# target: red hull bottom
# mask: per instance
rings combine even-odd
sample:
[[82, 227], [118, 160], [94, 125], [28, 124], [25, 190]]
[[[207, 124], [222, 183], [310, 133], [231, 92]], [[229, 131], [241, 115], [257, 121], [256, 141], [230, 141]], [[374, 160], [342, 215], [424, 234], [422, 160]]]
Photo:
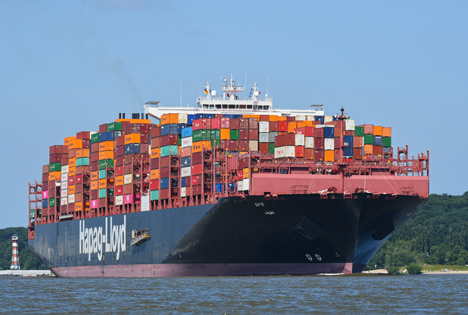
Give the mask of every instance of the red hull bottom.
[[352, 274], [353, 263], [320, 263], [274, 264], [266, 264], [258, 263], [256, 264], [152, 264], [130, 265], [109, 265], [104, 267], [100, 266], [66, 267], [51, 268], [53, 273], [60, 277], [173, 277], [196, 276], [237, 276], [260, 275], [309, 275], [323, 273], [335, 273]]

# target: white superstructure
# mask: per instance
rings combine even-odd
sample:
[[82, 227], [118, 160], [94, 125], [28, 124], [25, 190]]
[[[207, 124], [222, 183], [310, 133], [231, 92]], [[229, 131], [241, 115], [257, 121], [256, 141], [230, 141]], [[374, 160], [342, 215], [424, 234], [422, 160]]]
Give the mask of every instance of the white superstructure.
[[252, 87], [249, 98], [240, 99], [237, 94], [244, 91], [243, 87], [236, 84], [231, 74], [230, 82], [227, 86], [226, 78], [222, 78], [223, 80], [222, 95], [218, 95], [214, 89], [212, 92], [210, 83], [207, 81], [204, 89], [205, 97], [198, 97], [197, 100], [198, 107], [164, 107], [158, 102], [148, 102], [144, 105], [145, 113], [152, 117], [160, 119], [163, 114], [177, 113], [190, 114], [223, 114], [246, 115], [268, 115], [291, 116], [303, 115], [324, 116], [324, 110], [323, 105], [311, 105], [310, 109], [304, 110], [289, 109], [277, 110], [273, 109], [273, 99], [266, 94], [264, 98], [261, 98], [261, 94], [256, 83]]

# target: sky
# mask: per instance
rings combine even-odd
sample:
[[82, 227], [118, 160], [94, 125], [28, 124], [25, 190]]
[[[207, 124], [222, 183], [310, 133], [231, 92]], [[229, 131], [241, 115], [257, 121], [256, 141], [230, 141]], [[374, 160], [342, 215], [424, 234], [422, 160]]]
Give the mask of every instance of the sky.
[[49, 146], [63, 143], [63, 139], [84, 130], [97, 130], [100, 124], [111, 122], [121, 113], [144, 112], [143, 104], [148, 101], [160, 101], [164, 106], [196, 105], [196, 98], [202, 94], [207, 79], [214, 89], [221, 89], [222, 81], [218, 78], [234, 75], [234, 79], [248, 90], [256, 81], [263, 95], [267, 90], [275, 109], [307, 109], [312, 104], [324, 104], [326, 116], [338, 113], [341, 107], [359, 124], [371, 124], [392, 127], [392, 142], [395, 147], [409, 145], [410, 156], [430, 149], [430, 193], [459, 195], [468, 190], [467, 144], [463, 141], [467, 134], [466, 114], [468, 95], [468, 25], [466, 1], [245, 1], [177, 1], [117, 0], [47, 1], [0, 1], [0, 104], [2, 112], [0, 170], [0, 228], [27, 225], [28, 181], [41, 180], [41, 166], [48, 163]]

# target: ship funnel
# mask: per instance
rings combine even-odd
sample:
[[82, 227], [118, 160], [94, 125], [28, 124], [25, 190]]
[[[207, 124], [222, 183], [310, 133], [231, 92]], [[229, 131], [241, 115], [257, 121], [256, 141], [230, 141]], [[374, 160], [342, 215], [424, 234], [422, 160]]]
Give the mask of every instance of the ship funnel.
[[122, 117], [122, 113], [119, 113], [119, 119], [123, 118]]

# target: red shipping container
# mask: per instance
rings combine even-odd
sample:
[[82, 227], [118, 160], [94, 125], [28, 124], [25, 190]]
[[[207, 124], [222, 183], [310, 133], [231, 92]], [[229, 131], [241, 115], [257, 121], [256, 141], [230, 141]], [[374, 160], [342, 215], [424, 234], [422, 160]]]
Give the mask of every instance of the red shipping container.
[[323, 161], [324, 157], [324, 150], [319, 150], [315, 149], [314, 152], [314, 161], [320, 162]]
[[239, 130], [239, 140], [248, 140], [249, 135], [248, 133], [248, 129], [242, 128], [240, 129]]
[[274, 132], [278, 131], [278, 122], [276, 121], [270, 121], [269, 124], [269, 132]]
[[285, 135], [286, 139], [286, 146], [294, 146], [295, 144], [295, 135], [293, 134], [289, 134], [289, 133]]
[[191, 177], [191, 182], [192, 186], [198, 185], [202, 183], [202, 176], [200, 175], [195, 175]]
[[203, 170], [203, 164], [196, 164], [191, 166], [191, 174], [192, 176], [197, 175], [198, 175], [202, 174]]
[[125, 147], [123, 146], [117, 146], [115, 152], [115, 156], [120, 157], [118, 156], [122, 156], [124, 155], [124, 151]]
[[147, 133], [145, 134], [141, 134], [140, 137], [140, 143], [143, 144], [149, 144], [149, 134]]
[[124, 174], [132, 174], [133, 170], [133, 166], [131, 165], [124, 165]]
[[354, 130], [345, 130], [344, 136], [345, 135], [350, 135], [354, 136]]
[[124, 189], [122, 185], [120, 186], [116, 186], [114, 190], [114, 194], [118, 196], [123, 195], [123, 189]]
[[99, 152], [99, 143], [92, 143], [91, 146], [91, 153]]
[[133, 164], [133, 155], [125, 155], [124, 158], [124, 165], [128, 165]]
[[124, 185], [123, 192], [124, 190], [124, 195], [131, 194], [133, 194], [133, 184], [126, 184], [128, 185]]
[[287, 145], [286, 144], [286, 134], [278, 134], [275, 138], [275, 147], [279, 147]]
[[249, 118], [249, 129], [258, 129], [258, 119], [256, 118]]
[[124, 167], [122, 166], [117, 166], [116, 168], [115, 166], [114, 172], [115, 176], [123, 175]]
[[339, 138], [334, 138], [334, 147], [335, 149], [340, 148], [341, 148], [341, 143], [340, 145], [341, 139], [342, 138], [337, 137]]
[[68, 161], [69, 159], [67, 154], [63, 154], [62, 156], [61, 163], [63, 165], [68, 165]]
[[247, 118], [239, 118], [239, 129], [248, 129], [249, 127], [249, 119]]
[[230, 119], [230, 129], [237, 130], [240, 128], [240, 118], [235, 118], [237, 119]]
[[170, 168], [168, 167], [164, 167], [160, 168], [160, 177], [162, 178], [166, 178], [170, 176]]
[[42, 184], [42, 189], [43, 191], [47, 191], [48, 189], [48, 185], [49, 187], [48, 181], [44, 181], [43, 179]]
[[142, 155], [145, 154], [150, 154], [149, 148], [149, 144], [142, 144], [144, 143], [140, 144], [140, 152]]
[[221, 129], [221, 119], [219, 118], [215, 118], [211, 119], [211, 129]]
[[363, 157], [363, 148], [361, 147], [357, 148], [354, 148], [353, 151], [353, 158], [356, 160], [361, 160]]
[[315, 128], [314, 133], [314, 137], [317, 138], [324, 138], [324, 128]]
[[230, 129], [230, 118], [226, 117], [222, 117], [224, 118], [221, 118], [221, 128], [226, 129]]
[[269, 121], [269, 115], [260, 115], [260, 121]]
[[287, 116], [287, 122], [294, 122], [295, 121], [295, 117], [293, 116]]
[[283, 131], [287, 132], [287, 121], [278, 121], [278, 131]]
[[[79, 184], [75, 184], [75, 195], [78, 193], [82, 193], [83, 191], [83, 184], [81, 183]], [[76, 196], [75, 199], [75, 201], [78, 201], [80, 200], [76, 200]]]
[[314, 158], [314, 149], [306, 148], [304, 154], [305, 159], [308, 160], [313, 160]]
[[237, 140], [229, 140], [229, 151], [239, 151], [239, 141]]
[[62, 155], [57, 153], [55, 154], [51, 154], [49, 157], [49, 164], [54, 163], [61, 163], [61, 159]]
[[140, 133], [141, 125], [141, 124], [130, 123], [125, 126], [125, 134], [127, 135], [129, 134]]
[[269, 154], [269, 143], [259, 143], [259, 152], [262, 154]]
[[78, 184], [83, 182], [83, 176], [82, 174], [80, 175], [75, 175], [75, 183]]
[[342, 150], [338, 149], [335, 149], [334, 152], [334, 161], [344, 162], [340, 159], [340, 151]]
[[89, 139], [85, 139], [83, 140], [82, 141], [82, 149], [89, 149], [90, 147], [90, 141]]
[[238, 170], [238, 181], [244, 180], [243, 179], [243, 170]]
[[141, 124], [140, 129], [140, 133], [143, 134], [149, 134], [151, 128], [149, 127], [152, 125], [148, 124]]
[[258, 140], [258, 129], [249, 129], [249, 140]]
[[383, 155], [383, 151], [382, 146], [378, 146], [374, 145], [373, 148], [373, 154], [376, 156], [381, 156]]
[[151, 141], [151, 147], [154, 148], [159, 148], [161, 145], [161, 138], [159, 137], [155, 137], [157, 138], [152, 138]]
[[295, 146], [295, 156], [296, 158], [300, 158], [301, 156], [301, 158], [305, 157], [305, 147], [301, 146]]
[[115, 166], [123, 166], [124, 164], [124, 156], [117, 156], [116, 159]]
[[229, 140], [221, 140], [220, 142], [221, 146], [224, 150], [229, 150]]
[[74, 185], [75, 183], [75, 176], [69, 176], [68, 179], [68, 183], [69, 187], [70, 185]]
[[83, 132], [76, 133], [76, 138], [78, 139], [89, 140], [90, 138], [90, 132], [88, 131], [81, 131]]
[[[323, 149], [324, 145], [324, 138], [314, 137], [314, 148], [319, 150], [322, 149]], [[314, 160], [316, 160], [315, 157]], [[316, 130], [317, 132], [317, 129]]]
[[107, 198], [100, 198], [98, 202], [99, 206], [99, 208], [102, 208], [107, 207]]
[[246, 152], [249, 150], [249, 145], [248, 140], [239, 140], [239, 151]]
[[50, 146], [49, 149], [49, 155], [55, 154], [58, 153], [62, 153], [62, 145], [53, 145], [55, 146]]
[[192, 154], [191, 162], [192, 166], [194, 164], [198, 164], [202, 163], [203, 159], [202, 160], [203, 155], [202, 157], [202, 152], [197, 152]]
[[90, 194], [91, 199], [98, 199], [98, 190], [92, 190], [91, 189]]
[[152, 139], [158, 137], [162, 136], [161, 135], [161, 127], [159, 126], [153, 125], [151, 129], [151, 137]]
[[305, 128], [307, 127], [302, 127], [298, 128], [295, 128], [294, 130], [294, 134], [300, 134], [305, 135]]
[[164, 157], [161, 157], [160, 160], [160, 166], [161, 168], [165, 167], [169, 167], [170, 165], [170, 157], [168, 156]]
[[125, 137], [123, 136], [119, 136], [121, 137], [117, 137], [115, 141], [115, 145], [116, 147], [123, 146], [125, 145], [124, 141]]
[[197, 120], [193, 120], [192, 125], [192, 129], [193, 131], [202, 129], [202, 119], [195, 119]]
[[170, 190], [168, 189], [161, 189], [159, 192], [159, 198], [160, 200], [169, 199], [170, 197]]
[[314, 129], [316, 128], [309, 126], [307, 127], [305, 127], [305, 131], [304, 135], [307, 137], [313, 137], [314, 135]]
[[212, 129], [211, 126], [211, 118], [203, 118], [202, 121], [202, 129], [206, 130], [210, 130]]
[[91, 171], [98, 171], [99, 169], [99, 165], [97, 161], [96, 162], [92, 161], [94, 162], [91, 162]]
[[158, 169], [159, 167], [159, 159], [151, 159], [150, 164], [150, 168], [153, 169]]
[[178, 135], [172, 135], [173, 134], [169, 135], [163, 136], [161, 138], [161, 146], [176, 145], [178, 145]]
[[201, 195], [203, 191], [202, 185], [198, 185], [196, 186], [192, 186], [192, 188], [191, 195]]
[[106, 132], [107, 132], [107, 124], [103, 124], [99, 125], [99, 133]]
[[49, 171], [49, 164], [45, 164], [47, 165], [43, 165], [42, 168], [42, 174], [48, 173]]
[[151, 180], [150, 183], [150, 190], [158, 190], [159, 188], [159, 179], [155, 180]]

